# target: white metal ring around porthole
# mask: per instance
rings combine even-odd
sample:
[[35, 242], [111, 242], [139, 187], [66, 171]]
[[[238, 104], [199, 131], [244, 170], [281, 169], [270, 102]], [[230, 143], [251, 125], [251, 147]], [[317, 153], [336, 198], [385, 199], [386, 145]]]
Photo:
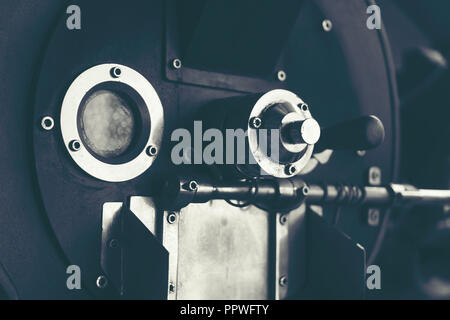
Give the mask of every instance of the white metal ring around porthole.
[[[148, 80], [138, 72], [128, 67], [117, 64], [103, 64], [92, 67], [80, 74], [73, 82], [67, 91], [62, 104], [60, 121], [63, 140], [66, 148], [75, 163], [88, 174], [103, 181], [116, 182], [128, 181], [144, 173], [153, 163], [160, 149], [164, 126], [163, 108], [158, 95]], [[146, 131], [140, 148], [133, 151], [132, 158], [123, 163], [111, 163], [95, 156], [83, 138], [87, 134], [81, 133], [79, 123], [80, 111], [87, 96], [93, 89], [106, 83], [130, 88], [136, 93], [145, 109], [145, 116], [140, 116], [138, 120], [149, 125], [143, 126]], [[113, 96], [114, 92], [109, 95]]]

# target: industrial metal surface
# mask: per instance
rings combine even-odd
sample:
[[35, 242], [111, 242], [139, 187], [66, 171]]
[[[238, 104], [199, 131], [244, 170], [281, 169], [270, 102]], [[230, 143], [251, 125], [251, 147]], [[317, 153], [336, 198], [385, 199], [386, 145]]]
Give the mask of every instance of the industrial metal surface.
[[268, 299], [271, 295], [269, 281], [270, 277], [269, 268], [270, 261], [269, 256], [270, 247], [269, 236], [269, 213], [253, 207], [249, 207], [244, 210], [227, 205], [222, 201], [216, 201], [203, 205], [192, 205], [180, 211], [178, 261], [178, 283], [177, 298], [182, 299]]
[[450, 9], [448, 2], [437, 0], [424, 5], [420, 1], [354, 0], [227, 0], [109, 0], [42, 1], [4, 0], [0, 5], [0, 169], [0, 299], [100, 299], [237, 300], [450, 298], [448, 215], [450, 202], [448, 125], [450, 24], [444, 13]]

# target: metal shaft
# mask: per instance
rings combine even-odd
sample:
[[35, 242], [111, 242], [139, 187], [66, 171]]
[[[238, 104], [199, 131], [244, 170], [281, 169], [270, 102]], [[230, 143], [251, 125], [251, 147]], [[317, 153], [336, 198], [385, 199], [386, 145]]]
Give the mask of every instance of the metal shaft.
[[363, 187], [340, 185], [327, 185], [323, 186], [317, 185], [311, 185], [306, 200], [308, 203], [323, 204], [360, 205], [364, 204], [373, 205], [387, 205], [392, 206], [415, 205], [442, 205], [450, 203], [450, 190], [418, 189], [410, 185], [394, 184], [384, 187], [375, 187], [367, 186]]
[[387, 186], [368, 186], [334, 185], [326, 184], [322, 185], [312, 184], [308, 186], [304, 181], [298, 178], [284, 179], [266, 179], [246, 181], [212, 183], [207, 181], [195, 180], [184, 178], [177, 178], [167, 183], [162, 193], [162, 204], [165, 209], [179, 209], [191, 203], [203, 203], [215, 199], [251, 201], [256, 203], [261, 202], [272, 202], [280, 205], [306, 202], [312, 204], [333, 204], [351, 206], [360, 205], [383, 206], [430, 205], [439, 205], [450, 204], [450, 190], [441, 190], [419, 189], [409, 185], [399, 184], [391, 184]]

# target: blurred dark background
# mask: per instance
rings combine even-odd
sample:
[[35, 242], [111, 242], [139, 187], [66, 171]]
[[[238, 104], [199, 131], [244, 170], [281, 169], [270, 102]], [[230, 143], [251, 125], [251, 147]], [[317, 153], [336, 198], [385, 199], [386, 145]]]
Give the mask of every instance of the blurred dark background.
[[[401, 107], [401, 145], [400, 180], [424, 187], [450, 188], [450, 125], [450, 75], [448, 69], [450, 49], [450, 2], [443, 0], [428, 1], [386, 0], [376, 1], [382, 9], [383, 18], [393, 54], [397, 76]], [[393, 213], [378, 262], [385, 267], [384, 289], [381, 295], [375, 294], [375, 297], [390, 298], [431, 298], [450, 299], [450, 227], [449, 208], [404, 208]]]

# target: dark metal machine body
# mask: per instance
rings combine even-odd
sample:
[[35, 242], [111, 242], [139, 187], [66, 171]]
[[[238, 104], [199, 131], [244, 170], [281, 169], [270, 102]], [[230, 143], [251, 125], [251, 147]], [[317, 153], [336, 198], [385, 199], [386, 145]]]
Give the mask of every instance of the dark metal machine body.
[[[384, 262], [377, 259], [393, 210], [420, 204], [440, 208], [449, 201], [448, 186], [428, 184], [410, 177], [411, 168], [400, 160], [400, 154], [414, 155], [414, 148], [421, 148], [421, 156], [427, 153], [427, 145], [416, 146], [408, 139], [410, 130], [400, 138], [400, 101], [406, 105], [408, 89], [417, 89], [407, 72], [399, 76], [398, 47], [393, 50], [385, 29], [367, 29], [367, 8], [375, 2], [363, 0], [267, 1], [172, 0], [94, 1], [42, 1], [31, 4], [18, 0], [1, 3], [0, 55], [1, 101], [0, 135], [2, 187], [0, 194], [0, 298], [223, 299], [372, 298], [365, 286], [367, 265]], [[91, 106], [100, 98], [113, 101], [125, 124], [134, 124], [134, 137], [114, 136], [114, 147], [106, 150], [103, 140], [90, 132], [104, 123], [105, 116], [90, 122]], [[213, 140], [204, 136], [209, 128], [226, 135], [229, 129], [245, 131], [243, 163], [237, 163], [238, 147], [228, 148], [224, 139], [222, 163], [204, 163], [203, 150]], [[191, 136], [194, 149], [183, 157], [183, 163], [174, 163], [173, 151], [178, 142], [172, 133], [184, 127]], [[82, 289], [68, 290], [66, 269], [73, 264], [82, 269]], [[74, 30], [67, 27], [67, 7], [74, 4], [81, 8], [82, 28]], [[274, 139], [259, 134], [265, 130], [275, 130], [279, 135]], [[430, 189], [416, 189], [405, 182]], [[277, 158], [268, 155], [277, 148]], [[406, 122], [407, 128], [420, 126]]]

